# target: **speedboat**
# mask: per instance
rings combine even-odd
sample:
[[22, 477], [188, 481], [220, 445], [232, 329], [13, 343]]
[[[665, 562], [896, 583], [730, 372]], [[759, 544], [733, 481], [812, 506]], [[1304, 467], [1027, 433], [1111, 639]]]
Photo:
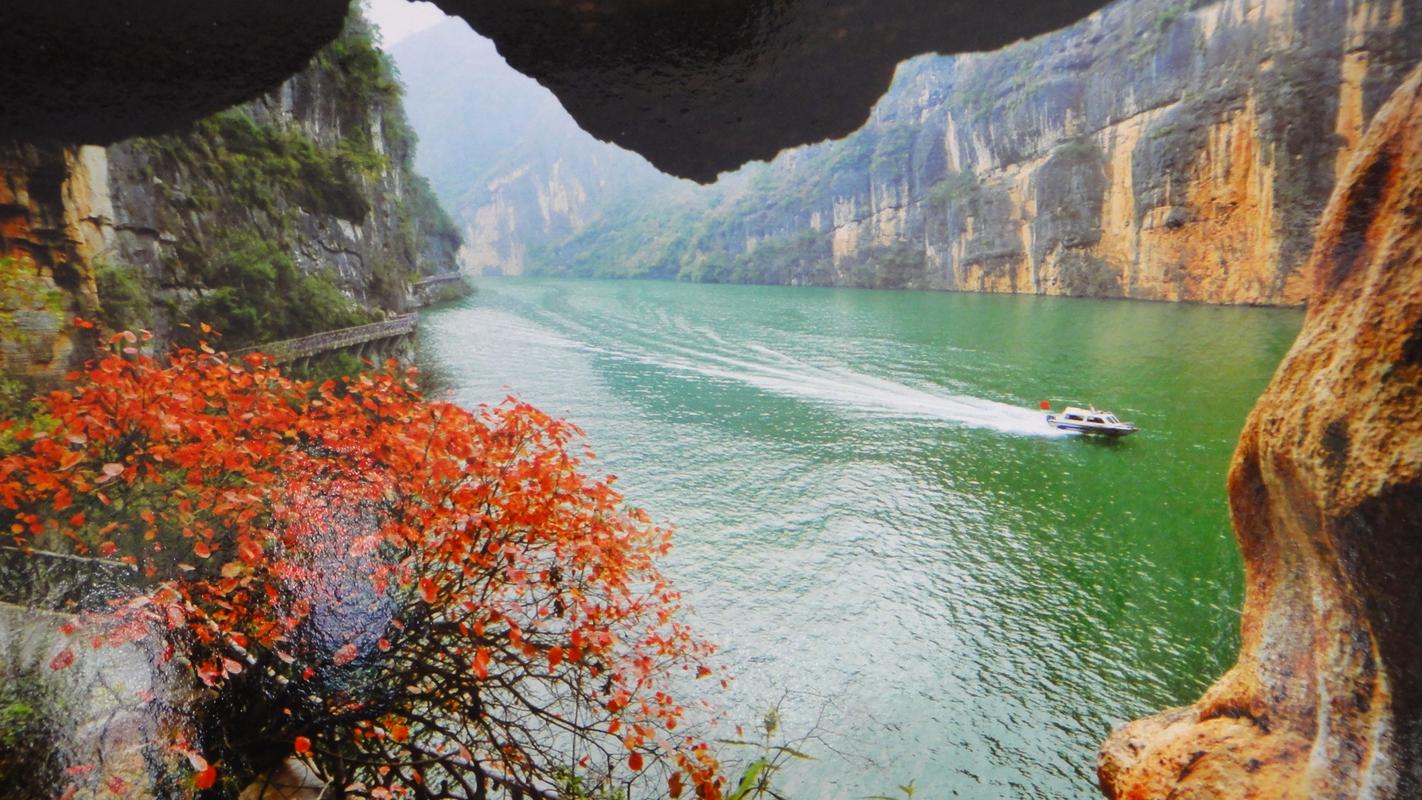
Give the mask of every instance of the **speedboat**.
[[1139, 430], [1134, 424], [1123, 422], [1110, 412], [1098, 410], [1094, 406], [1085, 409], [1068, 405], [1060, 414], [1047, 413], [1046, 420], [1048, 425], [1059, 430], [1085, 434], [1100, 435], [1112, 437], [1123, 437]]

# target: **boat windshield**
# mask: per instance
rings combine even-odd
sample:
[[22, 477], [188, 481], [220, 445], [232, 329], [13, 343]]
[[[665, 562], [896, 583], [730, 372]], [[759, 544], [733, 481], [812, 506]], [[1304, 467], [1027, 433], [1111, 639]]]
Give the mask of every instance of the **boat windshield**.
[[1113, 415], [1107, 415], [1105, 418], [1108, 423], [1118, 424], [1120, 420]]

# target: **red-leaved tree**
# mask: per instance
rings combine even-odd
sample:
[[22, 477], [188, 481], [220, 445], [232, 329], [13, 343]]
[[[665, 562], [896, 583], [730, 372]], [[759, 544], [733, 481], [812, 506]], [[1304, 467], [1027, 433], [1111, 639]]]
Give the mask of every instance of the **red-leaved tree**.
[[154, 639], [168, 643], [163, 657], [190, 666], [195, 685], [193, 739], [169, 742], [192, 769], [168, 780], [168, 789], [231, 794], [256, 772], [296, 753], [352, 797], [464, 798], [546, 796], [619, 787], [649, 794], [719, 796], [722, 778], [705, 743], [687, 733], [686, 709], [669, 692], [668, 681], [711, 675], [704, 661], [711, 649], [678, 620], [679, 599], [653, 563], [670, 538], [603, 481], [583, 474], [575, 427], [516, 401], [474, 411], [421, 398], [409, 373], [388, 367], [321, 386], [289, 379], [261, 355], [234, 361], [207, 348], [175, 351], [164, 365], [136, 352], [133, 334], [120, 334], [109, 353], [43, 399], [42, 423], [13, 432], [19, 450], [0, 459], [0, 514], [16, 545], [121, 560], [138, 567], [133, 592], [94, 621], [103, 642]]

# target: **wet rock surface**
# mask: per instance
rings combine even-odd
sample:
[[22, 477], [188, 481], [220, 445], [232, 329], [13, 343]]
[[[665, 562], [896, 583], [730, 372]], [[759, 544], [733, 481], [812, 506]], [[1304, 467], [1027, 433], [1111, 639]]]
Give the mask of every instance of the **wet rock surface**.
[[[65, 632], [83, 624], [79, 616], [0, 601], [0, 678], [7, 684], [0, 692], [0, 712], [7, 726], [0, 734], [24, 737], [40, 756], [25, 762], [25, 770], [4, 775], [0, 791], [8, 797], [64, 796], [76, 800], [122, 796], [134, 800], [168, 796], [174, 776], [171, 745], [188, 734], [183, 716], [173, 712], [193, 701], [170, 671], [157, 664], [163, 643], [151, 638], [100, 648], [90, 647], [84, 634]], [[36, 717], [37, 724], [20, 727], [15, 718], [17, 707]], [[0, 758], [15, 757], [13, 742], [7, 741]]]
[[1422, 791], [1422, 586], [1422, 301], [1422, 74], [1415, 70], [1374, 120], [1324, 214], [1309, 266], [1314, 278], [1304, 330], [1247, 422], [1228, 480], [1232, 515], [1247, 570], [1239, 662], [1194, 705], [1123, 725], [1105, 743], [1098, 767], [1102, 787], [1109, 798], [1184, 797], [1417, 797]]

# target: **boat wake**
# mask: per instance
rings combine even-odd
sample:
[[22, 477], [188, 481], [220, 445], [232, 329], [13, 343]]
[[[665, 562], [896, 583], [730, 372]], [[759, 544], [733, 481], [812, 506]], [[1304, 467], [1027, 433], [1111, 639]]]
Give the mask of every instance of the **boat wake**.
[[579, 349], [605, 356], [635, 360], [648, 365], [746, 385], [781, 396], [791, 397], [859, 414], [940, 421], [1014, 434], [1056, 438], [1066, 434], [1047, 425], [1040, 411], [933, 386], [919, 387], [858, 372], [840, 366], [813, 364], [757, 342], [743, 345], [726, 340], [714, 331], [698, 329], [683, 322], [674, 326], [679, 337], [676, 343], [666, 340], [664, 320], [651, 325], [628, 322], [627, 329], [614, 341], [585, 324], [554, 315], [540, 321], [555, 324], [564, 342], [576, 341]]
[[862, 414], [942, 421], [1015, 434], [1055, 437], [1063, 434], [1046, 425], [1043, 415], [1036, 411], [988, 399], [921, 388], [840, 368], [819, 368], [807, 365], [792, 368], [751, 361], [717, 358], [717, 362], [731, 362], [726, 364], [688, 364], [683, 366], [705, 375], [745, 383], [765, 391], [815, 402]]

